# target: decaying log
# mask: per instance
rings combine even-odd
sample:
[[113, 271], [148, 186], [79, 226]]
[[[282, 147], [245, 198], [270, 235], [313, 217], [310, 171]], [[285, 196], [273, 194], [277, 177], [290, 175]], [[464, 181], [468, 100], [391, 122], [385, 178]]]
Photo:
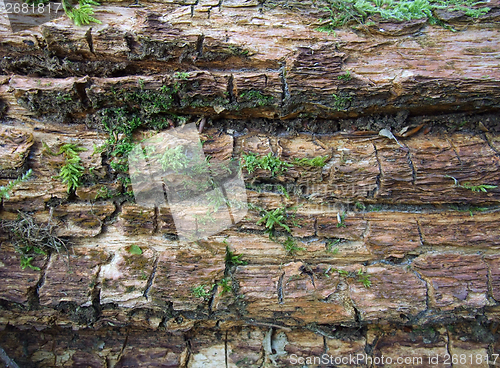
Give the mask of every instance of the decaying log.
[[[8, 30], [5, 16], [0, 15], [0, 187], [32, 168], [31, 178], [15, 186], [0, 202], [0, 353], [23, 367], [255, 367], [300, 365], [350, 367], [355, 356], [357, 366], [450, 367], [445, 354], [473, 359], [452, 366], [490, 367], [499, 365], [500, 281], [500, 139], [499, 4], [491, 1], [491, 11], [476, 20], [438, 10], [435, 16], [453, 26], [457, 32], [419, 20], [404, 22], [385, 21], [328, 33], [318, 31], [328, 13], [318, 1], [197, 0], [166, 0], [133, 6], [123, 3], [102, 5], [95, 14], [103, 23], [76, 28], [64, 17], [15, 34]], [[168, 206], [148, 207], [134, 201], [128, 176], [115, 167], [122, 154], [104, 149], [128, 136], [129, 142], [141, 142], [162, 131], [201, 120], [200, 139], [215, 176], [224, 177], [225, 162], [245, 162], [246, 155], [275, 157], [289, 166], [274, 173], [264, 167], [242, 169], [249, 209], [244, 218], [221, 232], [197, 241], [179, 240], [174, 213]], [[14, 225], [24, 215], [68, 245], [62, 252], [48, 251], [25, 260]], [[70, 144], [76, 146], [83, 172], [77, 189], [61, 181], [60, 169], [68, 160], [61, 147]], [[278, 209], [285, 215], [272, 229], [263, 217]], [[412, 357], [412, 363], [376, 363], [383, 357]], [[324, 165], [312, 166], [306, 159], [323, 157]], [[192, 206], [190, 213], [206, 213], [204, 206]], [[135, 131], [124, 131], [135, 123]]]

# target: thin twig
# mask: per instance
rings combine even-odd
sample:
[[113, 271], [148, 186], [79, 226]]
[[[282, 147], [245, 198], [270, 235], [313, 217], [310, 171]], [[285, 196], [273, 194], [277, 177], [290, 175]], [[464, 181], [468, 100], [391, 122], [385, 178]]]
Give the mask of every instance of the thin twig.
[[4, 362], [5, 363], [7, 368], [20, 368], [6, 353], [3, 348], [0, 347], [0, 357]]

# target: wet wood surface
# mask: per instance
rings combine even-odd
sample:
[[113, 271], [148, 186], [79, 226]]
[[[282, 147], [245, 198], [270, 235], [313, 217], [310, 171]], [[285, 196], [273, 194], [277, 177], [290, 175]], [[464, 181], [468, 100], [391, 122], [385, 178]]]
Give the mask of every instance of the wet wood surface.
[[[8, 32], [4, 18], [0, 27], [0, 187], [32, 168], [33, 174], [1, 201], [0, 220], [14, 222], [21, 211], [69, 242], [68, 251], [35, 256], [29, 268], [21, 269], [21, 257], [5, 227], [0, 231], [0, 345], [20, 366], [33, 367], [233, 367], [290, 366], [292, 357], [346, 357], [350, 355], [423, 357], [422, 368], [439, 353], [438, 366], [447, 367], [444, 354], [483, 356], [475, 368], [500, 365], [484, 360], [500, 353], [498, 326], [500, 319], [500, 220], [499, 51], [498, 5], [492, 2], [490, 15], [457, 27], [457, 32], [419, 22], [385, 23], [362, 30], [346, 28], [330, 34], [316, 31], [327, 11], [313, 2], [179, 0], [145, 4], [141, 9], [116, 3], [99, 7], [97, 15], [103, 24], [77, 28], [63, 18], [17, 34]], [[249, 207], [247, 215], [234, 226], [197, 242], [179, 241], [171, 209], [139, 206], [127, 192], [132, 188], [118, 179], [108, 157], [97, 150], [110, 137], [101, 120], [108, 108], [143, 112], [140, 118], [167, 115], [173, 128], [176, 114], [185, 117], [187, 122], [207, 122], [200, 135], [204, 152], [215, 165], [250, 154], [271, 155], [291, 165], [276, 175], [265, 169], [243, 170]], [[68, 142], [85, 149], [79, 155], [86, 177], [74, 193], [57, 177], [65, 156], [54, 154]], [[265, 213], [284, 207], [286, 223], [271, 238], [261, 220]], [[299, 165], [297, 159], [325, 157], [323, 167]], [[147, 105], [147, 99], [134, 100], [138, 94], [158, 99], [163, 107]], [[147, 126], [135, 135], [137, 141], [157, 133]], [[383, 128], [392, 130], [397, 140], [378, 134]], [[333, 362], [329, 366], [348, 367], [345, 363]], [[366, 361], [358, 361], [360, 367], [372, 366]]]

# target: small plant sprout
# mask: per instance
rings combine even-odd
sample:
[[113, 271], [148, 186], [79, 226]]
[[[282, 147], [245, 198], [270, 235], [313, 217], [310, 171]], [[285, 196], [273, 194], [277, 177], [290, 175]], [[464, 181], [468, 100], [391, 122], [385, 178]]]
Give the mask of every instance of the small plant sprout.
[[2, 198], [9, 199], [10, 197], [10, 193], [14, 187], [22, 182], [23, 182], [27, 181], [32, 174], [32, 170], [30, 168], [28, 171], [21, 176], [16, 179], [12, 181], [8, 181], [10, 182], [5, 186], [0, 187], [0, 200], [4, 199]]
[[44, 151], [51, 155], [55, 156], [63, 154], [65, 158], [65, 163], [60, 169], [59, 174], [54, 178], [59, 178], [62, 182], [67, 184], [68, 190], [67, 188], [68, 193], [73, 191], [80, 186], [80, 179], [83, 174], [84, 169], [81, 165], [82, 160], [79, 156], [79, 152], [86, 151], [86, 149], [78, 146], [74, 144], [66, 144], [62, 145], [57, 153], [53, 153], [47, 145], [43, 142]]
[[231, 280], [228, 278], [223, 278], [216, 284], [221, 287], [221, 291], [219, 294], [219, 295], [223, 295], [224, 293], [228, 293], [232, 291], [232, 287], [230, 283]]
[[355, 207], [357, 210], [364, 211], [366, 210], [366, 205], [364, 203], [360, 202], [356, 202], [355, 205]]
[[143, 252], [141, 248], [137, 245], [135, 244], [133, 244], [129, 246], [127, 250], [130, 254], [137, 255], [141, 255]]
[[350, 96], [341, 96], [336, 94], [332, 94], [333, 99], [334, 97], [333, 107], [337, 110], [339, 111], [346, 110], [350, 107], [352, 99], [352, 97]]
[[173, 74], [173, 76], [175, 79], [186, 80], [189, 78], [190, 74], [189, 72], [177, 72]]
[[333, 255], [338, 254], [339, 250], [340, 249], [336, 246], [341, 242], [341, 239], [335, 239], [331, 241], [328, 241], [326, 244], [326, 248], [327, 252], [329, 252], [333, 254]]
[[208, 290], [206, 285], [203, 284], [192, 288], [192, 292], [195, 297], [198, 298], [202, 298], [205, 300], [207, 300], [210, 296], [210, 291]]
[[369, 278], [372, 276], [368, 274], [367, 274], [361, 269], [359, 269], [356, 274], [359, 282], [361, 282], [365, 288], [367, 288], [371, 287], [371, 282]]
[[305, 250], [305, 248], [297, 246], [297, 241], [292, 237], [290, 236], [289, 235], [283, 244], [283, 245], [288, 255], [294, 255], [296, 252]]
[[349, 272], [341, 269], [332, 268], [331, 265], [324, 274], [328, 276], [329, 271], [330, 272], [337, 272], [339, 276], [344, 277], [345, 277], [349, 276]]
[[288, 225], [285, 223], [286, 219], [286, 207], [280, 207], [270, 211], [263, 210], [265, 213], [262, 218], [257, 221], [257, 225], [264, 224], [266, 229], [266, 233], [268, 233], [270, 238], [271, 238], [275, 231], [277, 227], [281, 227], [290, 233], [291, 231]]
[[466, 189], [470, 190], [474, 192], [484, 192], [486, 193], [488, 189], [494, 189], [498, 187], [495, 185], [482, 184], [478, 185], [474, 185], [470, 183], [468, 183], [460, 184], [458, 180], [452, 176], [447, 175], [444, 177], [453, 178], [455, 187], [460, 188]]
[[234, 255], [234, 253], [230, 250], [228, 245], [226, 245], [226, 253], [225, 260], [226, 264], [228, 267], [240, 265], [247, 265], [248, 263], [249, 262], [239, 259], [243, 256], [242, 254], [238, 255]]
[[338, 76], [338, 77], [339, 80], [343, 80], [348, 81], [352, 79], [351, 74], [349, 70], [348, 70], [343, 74]]
[[344, 213], [341, 215], [339, 211], [337, 214], [337, 228], [342, 227], [346, 227], [346, 224], [344, 220], [345, 220], [346, 214]]

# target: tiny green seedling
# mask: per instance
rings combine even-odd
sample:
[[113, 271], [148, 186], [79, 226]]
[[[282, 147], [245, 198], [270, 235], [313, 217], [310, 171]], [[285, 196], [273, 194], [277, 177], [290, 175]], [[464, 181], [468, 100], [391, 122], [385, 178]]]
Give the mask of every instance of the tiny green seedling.
[[238, 255], [234, 255], [234, 253], [230, 251], [229, 247], [230, 246], [226, 245], [226, 253], [225, 260], [226, 264], [228, 267], [240, 265], [247, 265], [248, 263], [249, 262], [239, 259], [243, 256], [242, 254]]
[[296, 252], [305, 250], [305, 248], [301, 247], [300, 248], [297, 244], [297, 241], [292, 237], [288, 236], [283, 245], [286, 251], [289, 255], [294, 255]]
[[455, 183], [455, 187], [466, 189], [470, 190], [474, 192], [484, 192], [486, 193], [488, 189], [494, 189], [498, 187], [495, 185], [489, 185], [485, 184], [475, 185], [468, 183], [460, 184], [458, 180], [451, 176], [447, 175], [444, 177], [448, 177], [453, 179]]
[[26, 267], [36, 271], [40, 271], [40, 268], [32, 265], [31, 262], [33, 259], [33, 257], [28, 257], [24, 255], [21, 255], [20, 264], [20, 265], [23, 271]]
[[190, 73], [188, 72], [177, 72], [173, 74], [173, 77], [176, 79], [184, 80], [188, 80]]
[[335, 94], [331, 94], [334, 99], [333, 107], [338, 111], [347, 110], [351, 104], [352, 98], [351, 96], [340, 96]]
[[262, 210], [265, 212], [262, 218], [257, 221], [257, 225], [264, 224], [266, 229], [266, 233], [268, 233], [270, 238], [271, 238], [275, 231], [277, 227], [281, 227], [290, 233], [291, 231], [288, 225], [285, 223], [286, 219], [286, 207], [279, 207], [274, 210], [270, 211]]
[[130, 254], [139, 255], [141, 255], [143, 252], [141, 248], [137, 245], [135, 244], [133, 244], [129, 246], [127, 250]]
[[331, 265], [325, 272], [325, 274], [328, 278], [330, 272], [337, 272], [339, 276], [344, 277], [345, 277], [349, 276], [349, 272], [341, 269], [332, 268]]
[[341, 227], [345, 227], [347, 226], [345, 222], [345, 219], [346, 215], [344, 212], [342, 215], [339, 213], [337, 213], [337, 223], [336, 227], [338, 228]]
[[338, 254], [339, 250], [340, 249], [336, 246], [341, 242], [341, 239], [334, 239], [336, 240], [328, 241], [326, 244], [326, 248], [327, 252], [334, 254], [332, 255]]
[[109, 191], [109, 188], [105, 186], [101, 186], [97, 192], [95, 198], [94, 198], [95, 200], [102, 199], [106, 199], [111, 198], [111, 195]]
[[344, 270], [338, 269], [334, 270], [337, 271], [340, 276], [348, 276], [349, 274], [349, 272]]
[[221, 287], [221, 291], [219, 294], [219, 295], [223, 295], [224, 293], [228, 293], [232, 291], [232, 287], [230, 283], [231, 280], [228, 278], [223, 278], [216, 284]]
[[355, 208], [361, 211], [365, 211], [366, 209], [366, 205], [364, 203], [360, 202], [356, 202], [355, 204]]
[[12, 181], [8, 181], [10, 182], [5, 186], [0, 187], [0, 200], [4, 199], [2, 198], [9, 199], [10, 197], [10, 193], [14, 187], [22, 182], [24, 182], [28, 180], [32, 174], [32, 170], [30, 168], [28, 171], [21, 176], [16, 179]]
[[359, 280], [365, 287], [366, 288], [370, 288], [371, 286], [371, 282], [369, 278], [372, 276], [368, 274], [367, 274], [361, 269], [359, 269], [357, 273], [358, 282]]
[[382, 211], [382, 205], [372, 205], [371, 207], [370, 205], [369, 212], [378, 212]]
[[207, 291], [207, 286], [203, 284], [192, 288], [192, 292], [195, 297], [200, 298], [207, 299], [210, 297], [210, 293], [211, 292]]
[[286, 188], [282, 185], [277, 185], [276, 187], [277, 191], [284, 195], [287, 199], [290, 199], [290, 196]]
[[343, 74], [338, 76], [339, 81], [340, 80], [343, 80], [348, 81], [352, 79], [350, 71], [349, 70], [347, 71]]

